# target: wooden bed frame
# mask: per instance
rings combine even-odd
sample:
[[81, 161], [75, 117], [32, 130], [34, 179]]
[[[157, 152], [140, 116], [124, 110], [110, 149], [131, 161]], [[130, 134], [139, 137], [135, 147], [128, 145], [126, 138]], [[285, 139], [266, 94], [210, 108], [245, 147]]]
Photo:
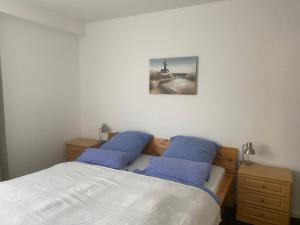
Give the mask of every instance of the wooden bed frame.
[[[217, 192], [217, 195], [220, 199], [220, 203], [221, 209], [225, 205], [234, 206], [235, 197], [235, 182], [236, 178], [237, 166], [238, 150], [235, 148], [226, 147], [222, 147], [218, 152], [214, 160], [213, 164], [223, 167], [227, 171], [223, 179]], [[153, 138], [151, 142], [146, 146], [143, 153], [151, 155], [158, 156], [162, 155], [168, 147], [170, 143], [169, 139]], [[109, 133], [108, 139], [111, 139], [116, 133]], [[225, 202], [225, 197], [226, 199], [226, 205]]]

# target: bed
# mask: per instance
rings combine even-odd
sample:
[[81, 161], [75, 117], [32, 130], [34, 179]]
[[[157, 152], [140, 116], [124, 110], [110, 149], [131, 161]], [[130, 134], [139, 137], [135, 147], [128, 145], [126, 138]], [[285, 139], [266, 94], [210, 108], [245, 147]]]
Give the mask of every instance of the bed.
[[[222, 209], [226, 202], [227, 206], [233, 206], [235, 200], [234, 195], [235, 197], [235, 187], [237, 168], [238, 150], [235, 148], [222, 146], [215, 158], [213, 164], [217, 166], [221, 167], [225, 169], [225, 174], [220, 182], [219, 187], [216, 193], [220, 200], [220, 206]], [[161, 156], [169, 146], [171, 140], [167, 139], [159, 138], [155, 138], [145, 147], [144, 154], [154, 156]], [[109, 140], [117, 133], [109, 133], [108, 138]]]
[[[217, 225], [221, 220], [220, 209], [232, 183], [236, 166], [237, 150], [232, 148], [222, 148], [215, 159], [210, 182], [204, 184], [220, 198], [220, 205], [206, 192], [197, 188], [154, 177], [149, 177], [129, 172], [144, 165], [150, 155], [161, 155], [170, 142], [166, 139], [154, 138], [145, 149], [143, 155], [130, 167], [123, 171], [75, 162], [70, 162], [58, 164], [48, 169], [12, 180], [0, 183], [0, 225], [48, 225], [52, 224], [69, 225], [152, 225], [160, 224], [169, 225], [179, 224], [184, 225]], [[111, 138], [115, 134], [109, 134]]]
[[[221, 166], [213, 165], [210, 172], [210, 179], [206, 182], [205, 183], [205, 187], [212, 191], [214, 194], [218, 194], [217, 193], [222, 181], [224, 178], [226, 174], [226, 170], [222, 167]], [[147, 154], [141, 154], [139, 158], [133, 163], [126, 168], [125, 170], [132, 172], [133, 172], [137, 169], [141, 169], [145, 168], [148, 164], [151, 156]]]

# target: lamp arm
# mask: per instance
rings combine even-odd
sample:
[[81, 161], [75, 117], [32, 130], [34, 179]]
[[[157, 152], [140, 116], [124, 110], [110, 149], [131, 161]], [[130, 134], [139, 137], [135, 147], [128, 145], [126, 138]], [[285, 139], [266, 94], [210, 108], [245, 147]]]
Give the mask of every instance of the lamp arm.
[[242, 147], [242, 161], [245, 161], [244, 156], [245, 152], [246, 148], [245, 150], [246, 145], [245, 143]]
[[242, 149], [242, 161], [245, 161], [244, 156], [244, 149]]
[[100, 127], [99, 130], [99, 141], [101, 142], [103, 140], [102, 135], [102, 131]]

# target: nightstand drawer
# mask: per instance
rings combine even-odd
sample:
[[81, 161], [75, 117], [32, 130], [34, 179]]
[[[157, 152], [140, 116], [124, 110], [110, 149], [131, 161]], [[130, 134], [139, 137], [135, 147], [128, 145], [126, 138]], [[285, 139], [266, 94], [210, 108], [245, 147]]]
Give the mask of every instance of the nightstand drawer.
[[289, 197], [291, 192], [291, 184], [282, 182], [265, 179], [253, 177], [243, 175], [239, 175], [238, 183], [239, 187], [247, 189], [265, 193], [270, 194], [272, 194], [285, 197]]
[[286, 213], [278, 212], [271, 210], [265, 210], [264, 208], [256, 207], [253, 206], [249, 204], [246, 204], [240, 203], [238, 210], [237, 216], [239, 220], [253, 224], [262, 224], [269, 225], [267, 224], [278, 225], [288, 225], [289, 223], [289, 215]]
[[282, 197], [276, 196], [271, 196], [264, 194], [246, 190], [247, 189], [239, 188], [238, 196], [239, 202], [248, 203], [267, 208], [281, 211], [285, 212], [289, 212], [290, 208], [290, 199]]

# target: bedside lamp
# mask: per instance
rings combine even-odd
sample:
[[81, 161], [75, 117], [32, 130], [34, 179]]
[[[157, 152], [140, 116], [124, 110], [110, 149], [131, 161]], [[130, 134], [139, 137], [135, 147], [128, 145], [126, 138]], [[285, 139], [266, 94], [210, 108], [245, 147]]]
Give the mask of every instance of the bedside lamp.
[[110, 132], [110, 129], [107, 124], [103, 123], [99, 129], [99, 143], [105, 142], [104, 141], [103, 134], [106, 133]]
[[250, 161], [250, 155], [255, 155], [255, 149], [254, 151], [253, 146], [251, 142], [248, 142], [242, 146], [242, 162], [246, 164], [244, 165], [250, 165], [254, 164]]

